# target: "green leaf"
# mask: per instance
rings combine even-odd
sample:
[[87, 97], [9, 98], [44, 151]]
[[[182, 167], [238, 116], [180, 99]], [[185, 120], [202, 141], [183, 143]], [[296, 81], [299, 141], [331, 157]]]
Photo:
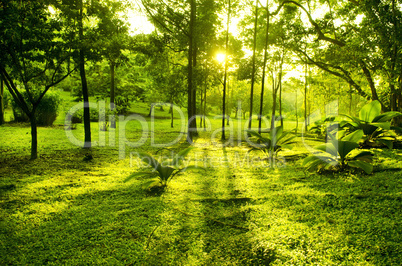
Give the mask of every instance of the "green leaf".
[[151, 172], [147, 171], [148, 172], [137, 172], [130, 175], [123, 181], [126, 182], [127, 182], [134, 178], [141, 177], [155, 177], [156, 175], [156, 173], [155, 172]]
[[361, 169], [368, 174], [371, 174], [373, 170], [373, 165], [369, 163], [359, 160], [355, 160], [357, 161], [352, 161], [348, 162], [348, 165], [355, 168], [359, 168]]
[[207, 170], [203, 167], [194, 165], [190, 165], [184, 168], [179, 170], [178, 172], [185, 172], [189, 170], [205, 170], [203, 171]]
[[270, 134], [272, 142], [274, 147], [282, 135], [283, 131], [283, 127], [281, 126], [277, 126], [279, 127], [276, 127], [272, 130]]
[[193, 148], [194, 147], [189, 147], [181, 151], [177, 154], [174, 157], [171, 164], [173, 166], [178, 166], [184, 159]]
[[[338, 152], [336, 147], [333, 142], [329, 142], [315, 147], [315, 149], [328, 153], [335, 157], [339, 156], [338, 155]], [[336, 144], [336, 141], [335, 142]]]
[[381, 105], [379, 101], [377, 100], [375, 100], [370, 103], [366, 104], [367, 105], [363, 106], [359, 113], [359, 118], [364, 121], [370, 123], [381, 113]]
[[391, 123], [389, 122], [372, 122], [374, 123], [370, 123], [370, 125], [378, 127], [386, 130], [390, 130], [391, 126]]
[[376, 142], [386, 145], [389, 149], [393, 149], [393, 140], [391, 140], [383, 138], [380, 138], [376, 140]]
[[341, 114], [341, 115], [346, 117], [353, 121], [354, 122], [347, 122], [346, 120], [346, 123], [342, 121], [341, 120], [340, 127], [348, 126], [348, 124], [354, 127], [358, 127], [361, 122], [362, 122], [359, 118], [355, 117], [345, 114]]
[[139, 158], [145, 163], [149, 165], [156, 170], [159, 170], [156, 168], [160, 167], [160, 163], [154, 158], [150, 155], [146, 153], [142, 152], [139, 152], [138, 155]]
[[304, 166], [316, 160], [317, 158], [315, 155], [311, 155], [307, 157], [303, 160], [303, 166]]
[[401, 116], [402, 116], [402, 113], [394, 111], [389, 111], [391, 112], [388, 112], [381, 114], [374, 118], [372, 122], [387, 122], [391, 121], [394, 117]]
[[331, 162], [332, 162], [331, 158], [327, 157], [315, 156], [315, 160], [314, 160], [308, 165], [306, 169], [309, 171], [316, 171], [322, 168], [324, 168]]
[[338, 141], [338, 149], [339, 157], [340, 155], [342, 162], [350, 152], [355, 149], [359, 147], [359, 144], [355, 143], [357, 142], [343, 141]]
[[362, 151], [350, 158], [350, 160], [359, 160], [368, 162], [372, 162], [373, 153], [368, 151]]
[[160, 166], [157, 170], [159, 173], [160, 178], [165, 181], [167, 181], [175, 169], [171, 167], [167, 166]]
[[363, 130], [360, 129], [355, 131], [350, 134], [349, 134], [342, 138], [342, 141], [346, 141], [355, 142], [357, 143], [360, 139], [361, 140], [364, 134]]

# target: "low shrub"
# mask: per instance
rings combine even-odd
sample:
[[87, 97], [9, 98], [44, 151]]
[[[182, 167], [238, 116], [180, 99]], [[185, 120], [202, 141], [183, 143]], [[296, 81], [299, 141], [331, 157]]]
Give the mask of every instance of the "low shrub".
[[[53, 92], [48, 92], [42, 99], [37, 108], [35, 113], [37, 125], [42, 126], [50, 126], [53, 124], [57, 117], [58, 108], [61, 101], [60, 97], [57, 93]], [[12, 97], [11, 104], [13, 109], [14, 119], [17, 122], [29, 122], [29, 118], [23, 111]], [[27, 91], [20, 92], [27, 103], [30, 103]], [[39, 97], [39, 90], [33, 93], [34, 100]], [[32, 104], [30, 104], [29, 108], [32, 108]]]

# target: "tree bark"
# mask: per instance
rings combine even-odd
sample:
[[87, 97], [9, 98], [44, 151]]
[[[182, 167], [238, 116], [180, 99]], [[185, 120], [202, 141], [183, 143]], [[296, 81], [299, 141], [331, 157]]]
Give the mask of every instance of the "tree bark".
[[304, 98], [304, 122], [305, 132], [307, 132], [308, 125], [307, 120], [307, 61], [306, 59], [305, 68], [305, 75]]
[[257, 0], [256, 0], [255, 9], [255, 18], [254, 27], [253, 46], [252, 65], [252, 74], [251, 81], [250, 100], [250, 106], [249, 119], [248, 128], [250, 131], [252, 123], [253, 107], [253, 100], [254, 88], [255, 76], [256, 68], [255, 64], [256, 54], [256, 43], [257, 35], [258, 15], [258, 5], [259, 1]]
[[204, 97], [203, 91], [201, 91], [200, 96], [200, 122], [199, 126], [201, 129], [204, 117], [203, 110], [203, 95]]
[[170, 106], [171, 120], [171, 128], [175, 127], [174, 126], [173, 123], [174, 119], [173, 104], [173, 100]]
[[195, 31], [194, 26], [195, 28], [196, 10], [196, 5], [195, 0], [189, 0], [190, 4], [190, 20], [189, 24], [188, 55], [188, 92], [187, 90], [188, 96], [188, 103], [187, 107], [188, 115], [188, 124], [187, 141], [192, 144], [193, 138], [196, 134], [195, 132], [197, 127], [196, 120], [194, 116], [195, 114], [195, 103], [194, 94], [195, 96], [194, 87], [194, 75], [193, 70], [194, 64], [193, 60], [194, 60], [194, 44], [195, 39], [194, 37]]
[[226, 140], [225, 131], [225, 126], [226, 106], [226, 94], [227, 76], [228, 64], [227, 60], [228, 56], [228, 48], [229, 34], [230, 14], [231, 4], [230, 0], [229, 0], [228, 5], [228, 11], [226, 29], [226, 33], [225, 52], [225, 66], [224, 75], [223, 90], [222, 109], [222, 140]]
[[298, 102], [297, 95], [298, 97], [297, 91], [297, 87], [296, 90], [296, 94], [295, 103], [296, 119], [296, 128], [295, 133], [297, 136], [298, 130]]
[[261, 135], [262, 117], [263, 108], [264, 96], [265, 76], [266, 67], [268, 54], [268, 46], [269, 30], [270, 20], [268, 8], [269, 5], [268, 0], [267, 1], [267, 6], [266, 4], [267, 10], [267, 21], [265, 39], [264, 56], [263, 67], [262, 82], [261, 86], [260, 105], [259, 118], [258, 131]]
[[30, 159], [33, 160], [37, 159], [37, 142], [38, 144], [37, 137], [37, 127], [35, 115], [35, 109], [33, 109], [29, 116], [30, 123], [31, 127], [31, 155]]
[[204, 131], [206, 131], [206, 111], [207, 95], [207, 87], [205, 87], [204, 94], [204, 105], [203, 110], [204, 108], [203, 113], [204, 114], [203, 125]]
[[279, 89], [279, 113], [281, 125], [283, 128], [284, 122], [283, 124], [282, 108], [282, 64], [280, 68], [280, 72]]
[[112, 128], [116, 128], [116, 126], [115, 117], [113, 112], [115, 108], [115, 63], [113, 62], [110, 63], [111, 80], [110, 95], [110, 109], [113, 114], [112, 117], [112, 121], [110, 121], [110, 127]]
[[[85, 139], [84, 148], [91, 148], [91, 138], [90, 117], [89, 100], [87, 83], [85, 69], [85, 55], [84, 48], [80, 46], [79, 55], [79, 69], [82, 86], [83, 99], [84, 103], [84, 121]], [[79, 32], [79, 38], [82, 43], [84, 41], [83, 26], [83, 0], [80, 1], [80, 6], [78, 22]]]
[[275, 78], [273, 73], [272, 80], [272, 94], [273, 102], [271, 116], [271, 131], [273, 131], [275, 127], [275, 123], [276, 107], [276, 102], [278, 86], [276, 83]]
[[152, 117], [153, 115], [154, 104], [152, 102], [150, 106], [150, 110], [148, 116], [148, 117]]

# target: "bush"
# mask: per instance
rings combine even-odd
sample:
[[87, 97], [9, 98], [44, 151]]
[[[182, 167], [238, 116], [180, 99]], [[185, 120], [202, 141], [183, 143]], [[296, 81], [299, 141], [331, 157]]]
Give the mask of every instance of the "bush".
[[[68, 113], [67, 115], [70, 116], [71, 121], [73, 124], [76, 123], [82, 123], [83, 121], [83, 117], [84, 109], [79, 109], [73, 114]], [[99, 113], [98, 109], [94, 108], [90, 108], [90, 121], [93, 122], [98, 122], [99, 120]], [[105, 121], [107, 121], [110, 114], [112, 114], [110, 110], [108, 109], [106, 109], [105, 116]]]
[[[53, 124], [56, 119], [57, 115], [58, 108], [61, 101], [60, 97], [57, 93], [49, 92], [48, 91], [42, 99], [37, 108], [35, 114], [37, 125], [42, 126], [49, 126]], [[11, 103], [13, 110], [14, 120], [18, 122], [29, 122], [29, 118], [27, 116], [13, 98], [12, 99]], [[27, 103], [30, 103], [27, 91], [20, 92]], [[39, 90], [33, 93], [34, 100], [39, 97]], [[32, 104], [29, 104], [29, 107], [32, 108]]]
[[130, 99], [127, 97], [118, 95], [118, 96], [115, 97], [115, 109], [117, 114], [127, 114], [129, 110], [131, 105], [130, 103]]

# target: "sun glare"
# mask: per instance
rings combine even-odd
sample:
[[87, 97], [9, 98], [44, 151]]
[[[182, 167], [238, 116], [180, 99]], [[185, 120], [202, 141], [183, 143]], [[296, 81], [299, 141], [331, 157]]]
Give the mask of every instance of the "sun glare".
[[227, 56], [223, 53], [217, 53], [216, 58], [216, 59], [219, 63], [223, 63], [225, 61], [226, 57]]

